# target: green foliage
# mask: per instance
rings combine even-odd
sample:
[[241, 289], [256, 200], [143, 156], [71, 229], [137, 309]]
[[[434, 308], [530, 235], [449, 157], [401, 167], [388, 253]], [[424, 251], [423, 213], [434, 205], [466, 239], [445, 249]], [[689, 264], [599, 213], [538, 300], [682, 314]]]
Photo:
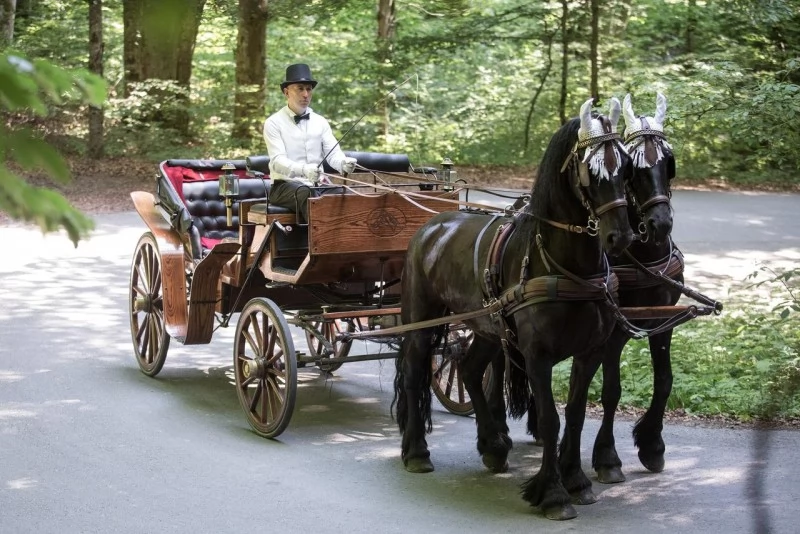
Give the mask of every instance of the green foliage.
[[[408, 153], [416, 164], [439, 162], [446, 155], [460, 165], [474, 164], [512, 166], [536, 164], [559, 121], [561, 65], [560, 4], [509, 0], [396, 2], [396, 35], [392, 43], [380, 43], [377, 39], [376, 0], [275, 0], [268, 3], [266, 113], [274, 112], [285, 103], [278, 87], [287, 64], [307, 61], [320, 81], [312, 106], [331, 120], [334, 131], [347, 149]], [[651, 112], [656, 89], [665, 93], [669, 101], [667, 130], [678, 157], [681, 182], [712, 177], [751, 187], [762, 183], [798, 187], [800, 130], [795, 126], [799, 108], [800, 0], [737, 0], [730, 2], [679, 2], [610, 0], [601, 4], [599, 56], [601, 109], [606, 109], [608, 97], [633, 93], [638, 110]], [[187, 141], [149, 121], [157, 107], [163, 111], [176, 103], [135, 92], [125, 100], [114, 92], [122, 76], [122, 3], [107, 3], [104, 12], [106, 76], [111, 86], [106, 128], [109, 155], [138, 154], [155, 159], [186, 156], [233, 157], [266, 150], [260, 133], [255, 130], [249, 146], [231, 140], [233, 99], [236, 86], [233, 55], [239, 18], [235, 1], [208, 0], [195, 49], [190, 98], [192, 140]], [[32, 57], [46, 57], [61, 65], [84, 65], [86, 57], [86, 3], [80, 0], [39, 0], [17, 26], [18, 46]], [[574, 116], [589, 92], [589, 23], [587, 10], [571, 1], [567, 29], [569, 42], [566, 113]], [[81, 130], [73, 127], [65, 133], [76, 143], [82, 143]]]
[[[800, 417], [800, 294], [797, 284], [800, 279], [800, 267], [778, 273], [764, 266], [748, 278], [753, 280], [766, 274], [767, 279], [749, 284], [750, 289], [763, 286], [771, 288], [773, 304], [767, 309], [743, 302], [726, 303], [726, 310], [720, 317], [700, 317], [673, 330], [671, 351], [674, 380], [672, 392], [668, 402], [668, 409], [682, 409], [691, 414], [704, 415], [725, 415], [747, 420], [752, 418]], [[621, 405], [648, 408], [652, 395], [653, 377], [648, 340], [630, 341], [623, 352], [621, 364], [622, 392]], [[569, 362], [564, 362], [554, 369], [554, 392], [561, 401], [565, 401], [569, 385]], [[590, 402], [599, 403], [603, 377], [598, 373], [591, 385]]]
[[[36, 137], [35, 133], [25, 129], [10, 129], [3, 125], [0, 129], [0, 153], [2, 160], [0, 167], [0, 211], [6, 212], [12, 218], [35, 223], [45, 232], [64, 228], [75, 245], [92, 227], [92, 221], [68, 204], [62, 196], [51, 190], [31, 186], [7, 167], [11, 160], [24, 169], [42, 169], [55, 181], [62, 183], [70, 179], [68, 168], [56, 150]], [[103, 81], [87, 72], [79, 71], [71, 72], [58, 68], [44, 60], [29, 61], [18, 55], [2, 54], [0, 58], [0, 107], [7, 112], [26, 110], [40, 116], [46, 116], [50, 105], [61, 104], [74, 99], [79, 99], [98, 106], [105, 99], [105, 85]]]

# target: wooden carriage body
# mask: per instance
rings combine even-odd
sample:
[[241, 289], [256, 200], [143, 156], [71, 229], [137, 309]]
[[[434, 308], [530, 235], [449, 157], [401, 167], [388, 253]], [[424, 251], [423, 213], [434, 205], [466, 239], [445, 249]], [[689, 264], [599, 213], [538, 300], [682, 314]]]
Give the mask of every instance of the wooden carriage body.
[[[420, 191], [417, 182], [396, 185], [394, 194], [366, 187], [309, 199], [309, 223], [300, 225], [294, 212], [269, 203], [270, 180], [267, 175], [251, 167], [265, 169], [269, 158], [261, 157], [250, 160], [170, 160], [160, 163], [155, 194], [139, 191], [131, 193], [136, 209], [156, 240], [160, 267], [165, 328], [170, 337], [185, 345], [210, 343], [215, 325], [215, 314], [229, 315], [240, 311], [246, 302], [255, 297], [268, 297], [284, 309], [311, 309], [334, 305], [370, 307], [368, 291], [378, 283], [399, 279], [408, 243], [415, 232], [436, 212], [458, 208], [452, 193], [438, 190]], [[218, 178], [225, 163], [233, 164], [241, 192], [232, 207], [232, 225], [227, 225], [225, 201], [219, 196]], [[392, 172], [414, 172], [405, 156], [356, 153], [360, 161], [370, 161], [370, 168]], [[396, 288], [383, 294], [383, 306], [398, 305], [400, 296]], [[402, 193], [404, 189], [416, 193], [410, 201]]]

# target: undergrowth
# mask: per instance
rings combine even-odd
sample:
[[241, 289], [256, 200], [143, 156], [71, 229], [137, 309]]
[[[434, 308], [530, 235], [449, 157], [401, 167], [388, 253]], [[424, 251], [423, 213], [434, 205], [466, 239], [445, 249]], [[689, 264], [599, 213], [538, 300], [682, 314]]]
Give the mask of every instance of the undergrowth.
[[[668, 403], [668, 410], [682, 409], [689, 414], [711, 416], [721, 415], [741, 420], [794, 418], [800, 416], [800, 300], [798, 296], [800, 267], [779, 273], [763, 266], [746, 280], [749, 288], [768, 289], [771, 297], [769, 304], [738, 302], [727, 303], [723, 315], [697, 318], [675, 329], [672, 338], [671, 355], [674, 380]], [[644, 340], [631, 340], [624, 350], [621, 361], [622, 396], [620, 407], [648, 408], [653, 388], [653, 375], [648, 342]], [[558, 401], [565, 402], [569, 385], [570, 359], [554, 368], [553, 390]], [[590, 386], [589, 401], [599, 404], [602, 386], [602, 373], [598, 372]]]

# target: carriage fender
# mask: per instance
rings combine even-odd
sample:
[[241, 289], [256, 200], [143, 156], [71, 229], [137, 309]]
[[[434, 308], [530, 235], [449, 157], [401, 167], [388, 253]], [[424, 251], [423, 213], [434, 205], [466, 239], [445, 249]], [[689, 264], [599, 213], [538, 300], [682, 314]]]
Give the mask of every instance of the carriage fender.
[[182, 341], [186, 337], [188, 320], [188, 309], [185, 273], [185, 255], [183, 243], [180, 235], [161, 214], [157, 207], [155, 197], [151, 193], [140, 191], [135, 191], [130, 193], [136, 210], [157, 241], [162, 276], [163, 302], [165, 327], [170, 336]]

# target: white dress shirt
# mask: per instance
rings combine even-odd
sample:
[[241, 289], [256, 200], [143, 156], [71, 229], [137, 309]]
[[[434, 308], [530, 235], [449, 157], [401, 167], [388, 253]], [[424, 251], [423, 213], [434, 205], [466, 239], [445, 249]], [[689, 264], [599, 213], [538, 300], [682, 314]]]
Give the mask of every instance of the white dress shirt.
[[304, 164], [316, 164], [322, 171], [322, 159], [328, 154], [327, 163], [340, 173], [345, 156], [332, 132], [328, 121], [308, 108], [309, 118], [295, 123], [295, 114], [288, 106], [284, 107], [266, 119], [263, 130], [269, 156], [270, 178], [274, 180], [287, 179], [299, 180], [307, 183], [302, 170]]

